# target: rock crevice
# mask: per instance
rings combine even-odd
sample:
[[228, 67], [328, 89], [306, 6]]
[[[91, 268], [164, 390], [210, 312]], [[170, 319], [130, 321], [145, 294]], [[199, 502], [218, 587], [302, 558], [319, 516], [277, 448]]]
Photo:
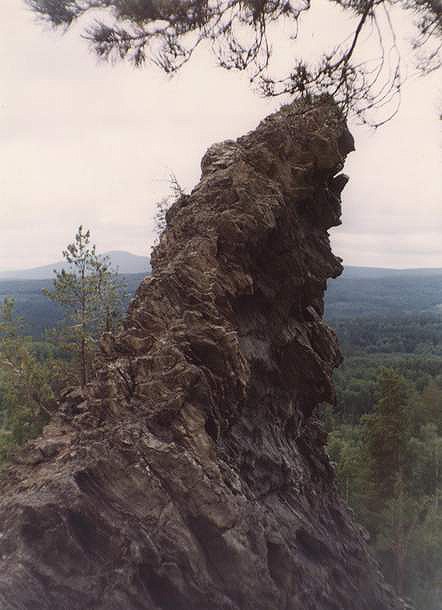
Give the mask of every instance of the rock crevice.
[[325, 437], [317, 418], [318, 405], [335, 400], [331, 374], [341, 358], [334, 333], [321, 319], [327, 278], [339, 276], [342, 262], [331, 253], [327, 229], [340, 223], [340, 194], [348, 179], [341, 171], [354, 142], [337, 107], [328, 97], [311, 104], [290, 104], [262, 122], [256, 130], [236, 140], [213, 145], [202, 159], [202, 179], [190, 195], [183, 195], [167, 213], [167, 227], [152, 257], [153, 276], [145, 279], [130, 306], [124, 329], [117, 336], [105, 335], [102, 340], [103, 363], [93, 383], [66, 396], [62, 418], [48, 426], [43, 437], [27, 446], [4, 476], [0, 512], [0, 606], [1, 610], [398, 610], [400, 606], [367, 552], [364, 536], [337, 495], [332, 470], [324, 449]]

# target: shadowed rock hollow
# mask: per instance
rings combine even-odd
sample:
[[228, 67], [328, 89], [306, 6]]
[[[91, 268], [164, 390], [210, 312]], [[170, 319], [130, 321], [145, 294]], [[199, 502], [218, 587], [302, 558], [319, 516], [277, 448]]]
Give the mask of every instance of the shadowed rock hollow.
[[341, 262], [331, 254], [327, 230], [340, 222], [340, 193], [347, 179], [339, 173], [354, 142], [332, 100], [322, 99], [313, 106], [291, 104], [262, 122], [257, 129], [244, 137], [212, 146], [202, 160], [202, 179], [190, 196], [182, 196], [167, 214], [167, 227], [152, 257], [153, 275], [143, 281], [130, 307], [124, 330], [117, 337], [105, 336], [101, 342], [105, 363], [87, 389], [70, 392], [63, 406], [64, 417], [48, 426], [43, 437], [27, 446], [3, 478], [0, 508], [0, 609], [9, 610], [396, 610], [401, 607], [384, 583], [376, 565], [368, 555], [363, 535], [337, 496], [332, 471], [324, 449], [325, 438], [314, 413], [321, 402], [334, 400], [331, 373], [340, 360], [335, 334], [322, 321], [325, 281], [340, 274]]

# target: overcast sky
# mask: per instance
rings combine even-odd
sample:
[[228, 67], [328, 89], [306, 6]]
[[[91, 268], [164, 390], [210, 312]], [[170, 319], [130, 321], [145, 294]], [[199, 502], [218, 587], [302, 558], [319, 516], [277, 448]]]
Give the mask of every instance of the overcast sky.
[[[54, 262], [72, 238], [79, 223], [89, 228], [100, 251], [123, 249], [138, 254], [148, 254], [153, 240], [154, 203], [168, 192], [167, 176], [172, 170], [185, 188], [189, 189], [198, 181], [200, 158], [211, 143], [239, 136], [253, 128], [263, 117], [280, 106], [281, 100], [262, 99], [250, 90], [246, 77], [216, 68], [212, 57], [205, 52], [198, 53], [179, 75], [170, 81], [152, 66], [138, 71], [124, 64], [113, 66], [97, 62], [76, 29], [63, 36], [38, 25], [21, 0], [2, 0], [2, 17], [0, 27], [0, 195], [1, 206], [0, 269], [29, 267]], [[436, 75], [426, 80], [412, 79], [405, 85], [400, 115], [376, 132], [352, 125], [358, 151], [350, 156], [345, 170], [351, 179], [344, 196], [343, 226], [331, 232], [335, 252], [349, 265], [404, 267], [442, 267], [442, 230], [441, 121], [442, 87]], [[331, 24], [325, 8], [319, 17], [323, 24]], [[278, 60], [285, 64], [284, 45]]]

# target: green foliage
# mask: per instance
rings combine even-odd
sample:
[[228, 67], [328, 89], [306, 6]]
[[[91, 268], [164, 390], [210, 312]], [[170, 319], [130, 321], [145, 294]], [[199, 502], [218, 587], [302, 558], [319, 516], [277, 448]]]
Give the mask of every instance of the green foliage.
[[328, 442], [328, 447], [330, 458], [336, 464], [337, 476], [341, 488], [341, 492], [346, 501], [360, 514], [366, 510], [367, 496], [367, 491], [366, 482], [368, 479], [366, 455], [361, 427], [347, 425], [338, 426], [329, 433]]
[[69, 271], [63, 270], [56, 273], [52, 290], [46, 290], [45, 294], [64, 309], [66, 318], [60, 337], [66, 349], [71, 351], [77, 363], [79, 382], [84, 386], [90, 378], [97, 339], [105, 331], [111, 331], [115, 329], [122, 317], [125, 294], [125, 288], [117, 273], [112, 270], [108, 259], [97, 256], [95, 245], [90, 244], [90, 231], [84, 231], [81, 225], [75, 236], [74, 242], [68, 245], [62, 255], [70, 267]]
[[356, 340], [358, 334], [354, 328], [356, 321], [362, 321], [365, 327], [358, 335], [367, 338], [380, 337], [380, 330], [383, 326], [396, 325], [396, 333], [402, 325], [402, 332], [407, 332], [408, 328], [403, 325], [403, 320], [413, 321], [417, 327], [422, 321], [424, 325], [433, 318], [440, 321], [442, 297], [442, 270], [396, 271], [381, 277], [370, 277], [368, 271], [364, 275], [356, 276], [357, 268], [345, 269], [343, 276], [328, 282], [327, 291], [326, 316], [335, 323], [346, 320], [352, 329], [352, 336]]
[[330, 320], [340, 336], [342, 345], [347, 352], [354, 354], [410, 354], [426, 356], [442, 356], [442, 319], [440, 315], [431, 313], [423, 314], [406, 315], [398, 313], [393, 317], [385, 317], [379, 318], [375, 315], [351, 319]]
[[[442, 392], [436, 376], [432, 378], [420, 392], [396, 370], [378, 367], [374, 386], [370, 370], [364, 379], [370, 384], [371, 403], [368, 407], [368, 414], [358, 417], [345, 411], [334, 413], [326, 412], [326, 425], [330, 429], [328, 447], [331, 458], [336, 462], [337, 481], [342, 494], [355, 511], [357, 518], [370, 532], [372, 545], [381, 563], [384, 572], [399, 594], [410, 597], [418, 610], [440, 610], [442, 571], [442, 444], [441, 424]], [[358, 387], [363, 387], [364, 375], [361, 379]], [[351, 419], [353, 423], [345, 423], [345, 419]]]
[[[417, 392], [428, 392], [427, 387], [437, 388], [442, 394], [442, 356], [407, 354], [353, 354], [353, 346], [350, 346], [350, 354], [347, 353], [343, 365], [335, 371], [335, 381], [337, 393], [337, 404], [336, 413], [339, 417], [339, 421], [351, 424], [357, 424], [361, 416], [371, 412], [376, 401], [377, 381], [382, 368], [392, 368], [405, 378]], [[433, 411], [432, 418], [439, 412], [437, 398], [433, 390], [434, 399], [431, 403]]]
[[[5, 460], [13, 449], [39, 434], [56, 409], [59, 392], [68, 384], [87, 383], [95, 350], [95, 343], [101, 332], [114, 330], [119, 322], [127, 300], [123, 282], [111, 268], [108, 259], [97, 256], [95, 248], [90, 243], [90, 233], [80, 226], [73, 243], [68, 245], [63, 255], [70, 268], [56, 274], [52, 290], [45, 288], [45, 293], [65, 315], [65, 323], [56, 333], [52, 333], [52, 340], [35, 340], [26, 334], [27, 325], [24, 319], [17, 315], [14, 300], [6, 296], [0, 308], [0, 463]], [[41, 286], [41, 282], [31, 282], [32, 286]], [[23, 290], [18, 295], [27, 294]], [[21, 289], [24, 283], [18, 282]], [[12, 281], [9, 285], [17, 287]]]
[[365, 436], [364, 441], [367, 451], [370, 479], [376, 491], [376, 499], [377, 503], [387, 501], [394, 493], [394, 489], [398, 478], [402, 479], [407, 460], [407, 445], [409, 438], [409, 427], [407, 418], [409, 390], [404, 379], [394, 371], [390, 369], [383, 369], [381, 373], [378, 382], [379, 401], [375, 404], [373, 412], [363, 418]]
[[51, 384], [53, 379], [53, 367], [50, 359], [43, 363], [39, 361], [33, 352], [32, 340], [21, 334], [22, 321], [14, 315], [14, 303], [12, 299], [5, 299], [0, 308], [0, 461], [4, 460], [14, 447], [39, 434], [49, 418], [55, 407], [55, 395]]
[[325, 424], [329, 433], [329, 454], [336, 464], [337, 480], [340, 492], [354, 510], [357, 518], [370, 533], [372, 546], [387, 578], [401, 594], [410, 597], [417, 610], [441, 610], [442, 590], [442, 476], [442, 319], [440, 315], [440, 304], [442, 300], [442, 277], [440, 273], [415, 275], [408, 272], [379, 278], [357, 277], [342, 278], [330, 285], [327, 295], [327, 316], [336, 329], [346, 357], [343, 366], [335, 372], [338, 404], [334, 410], [326, 409]]
[[[24, 332], [35, 339], [44, 342], [48, 331], [63, 321], [65, 317], [64, 309], [58, 304], [49, 300], [44, 292], [53, 289], [53, 281], [49, 278], [39, 280], [0, 280], [0, 301], [8, 297], [14, 298], [16, 313], [23, 318]], [[127, 273], [118, 275], [123, 283], [127, 288], [127, 293], [124, 297], [123, 309], [127, 308], [128, 302], [141, 282], [145, 277], [146, 273]]]

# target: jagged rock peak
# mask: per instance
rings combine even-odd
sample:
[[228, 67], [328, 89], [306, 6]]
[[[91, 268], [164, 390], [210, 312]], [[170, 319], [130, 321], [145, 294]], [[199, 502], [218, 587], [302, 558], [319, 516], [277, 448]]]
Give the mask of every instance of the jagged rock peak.
[[123, 332], [116, 336], [104, 335], [102, 342], [104, 363], [92, 384], [67, 394], [60, 417], [20, 453], [2, 481], [3, 492], [0, 507], [0, 610], [336, 610], [399, 610], [399, 605], [367, 552], [364, 535], [338, 497], [316, 414], [319, 403], [333, 401], [332, 370], [341, 359], [334, 334], [322, 321], [325, 280], [341, 273], [341, 263], [331, 252], [327, 229], [340, 222], [340, 193], [348, 178], [338, 174], [354, 144], [339, 110], [329, 97], [312, 103], [292, 104], [281, 109], [244, 137], [212, 146], [202, 160], [202, 179], [190, 195], [181, 197], [168, 212], [166, 229], [152, 257], [153, 275], [143, 281], [130, 308]]

